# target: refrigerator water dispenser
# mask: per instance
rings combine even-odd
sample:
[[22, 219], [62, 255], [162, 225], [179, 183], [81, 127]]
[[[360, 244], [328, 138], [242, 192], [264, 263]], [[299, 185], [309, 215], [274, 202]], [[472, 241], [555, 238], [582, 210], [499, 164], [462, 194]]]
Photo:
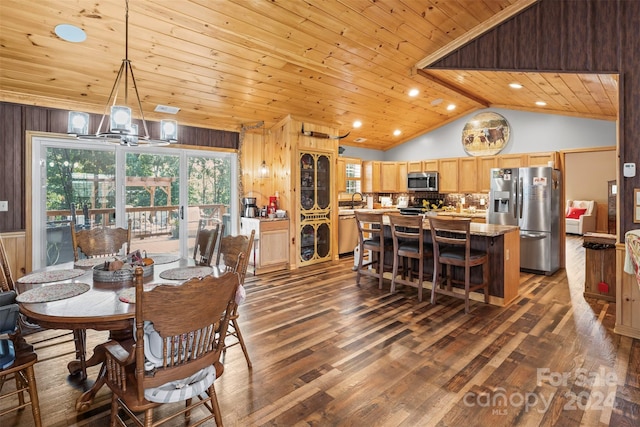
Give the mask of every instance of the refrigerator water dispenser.
[[493, 198], [494, 202], [493, 211], [497, 213], [510, 213], [510, 206], [511, 194], [506, 191], [493, 191]]

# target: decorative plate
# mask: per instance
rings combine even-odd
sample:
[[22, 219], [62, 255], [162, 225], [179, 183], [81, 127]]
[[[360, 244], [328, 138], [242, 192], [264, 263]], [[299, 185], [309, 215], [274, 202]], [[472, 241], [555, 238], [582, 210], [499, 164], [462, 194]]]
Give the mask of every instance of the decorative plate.
[[506, 119], [500, 114], [493, 112], [484, 112], [474, 116], [465, 125], [462, 132], [462, 144], [465, 151], [472, 156], [480, 156], [495, 155], [501, 152], [506, 146], [509, 140], [510, 134], [510, 127]]
[[87, 273], [87, 271], [82, 269], [72, 269], [68, 270], [57, 270], [34, 273], [22, 277], [17, 280], [18, 283], [27, 284], [34, 284], [55, 282], [72, 279], [83, 275]]
[[171, 280], [186, 280], [195, 277], [201, 277], [212, 274], [213, 270], [211, 267], [205, 266], [195, 266], [191, 267], [181, 267], [167, 270], [160, 273], [160, 277], [164, 279]]
[[16, 301], [23, 303], [41, 303], [65, 299], [85, 293], [90, 289], [90, 284], [75, 282], [73, 283], [57, 283], [50, 285], [46, 285], [42, 287], [32, 289], [18, 295]]

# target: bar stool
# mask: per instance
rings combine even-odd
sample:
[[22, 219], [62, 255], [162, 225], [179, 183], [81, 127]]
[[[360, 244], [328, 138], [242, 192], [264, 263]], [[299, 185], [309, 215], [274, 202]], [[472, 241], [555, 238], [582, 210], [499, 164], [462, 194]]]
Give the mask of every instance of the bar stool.
[[[483, 288], [485, 303], [489, 303], [489, 270], [488, 265], [489, 257], [487, 252], [471, 248], [470, 227], [471, 219], [442, 219], [429, 217], [434, 254], [434, 264], [433, 283], [431, 297], [431, 303], [435, 305], [437, 293], [465, 299], [465, 313], [469, 313], [469, 292]], [[470, 282], [471, 267], [482, 266], [482, 282], [474, 284]], [[464, 280], [454, 279], [452, 272], [452, 267], [464, 267]], [[454, 291], [451, 283], [464, 284], [464, 294]], [[439, 272], [442, 265], [447, 265], [446, 272]]]
[[[418, 301], [422, 301], [424, 274], [424, 261], [433, 257], [433, 253], [431, 244], [425, 243], [423, 231], [423, 216], [407, 216], [389, 215], [390, 220], [393, 243], [394, 256], [391, 289], [391, 293], [395, 293], [396, 283], [417, 287], [418, 291]], [[415, 259], [418, 261], [418, 272], [417, 281], [413, 280]], [[401, 258], [403, 262], [402, 276], [398, 279], [398, 265]], [[411, 260], [408, 267], [406, 261], [407, 259]], [[408, 274], [408, 278], [404, 277]]]
[[[359, 255], [358, 264], [356, 268], [357, 273], [356, 278], [357, 285], [360, 286], [360, 279], [362, 275], [366, 275], [378, 278], [379, 282], [379, 289], [382, 289], [383, 277], [384, 271], [391, 271], [391, 266], [384, 265], [384, 257], [385, 251], [391, 252], [393, 248], [392, 238], [388, 237], [384, 238], [383, 214], [359, 212], [355, 212], [355, 216], [358, 229], [359, 241]], [[364, 263], [364, 250], [372, 251], [371, 257], [367, 263]], [[368, 266], [377, 267], [370, 270]]]

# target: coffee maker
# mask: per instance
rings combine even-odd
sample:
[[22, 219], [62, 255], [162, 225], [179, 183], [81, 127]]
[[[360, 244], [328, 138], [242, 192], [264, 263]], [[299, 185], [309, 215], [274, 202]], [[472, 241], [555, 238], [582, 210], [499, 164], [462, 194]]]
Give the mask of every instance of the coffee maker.
[[246, 197], [242, 198], [243, 212], [242, 216], [252, 218], [258, 216], [258, 208], [256, 204], [256, 197]]

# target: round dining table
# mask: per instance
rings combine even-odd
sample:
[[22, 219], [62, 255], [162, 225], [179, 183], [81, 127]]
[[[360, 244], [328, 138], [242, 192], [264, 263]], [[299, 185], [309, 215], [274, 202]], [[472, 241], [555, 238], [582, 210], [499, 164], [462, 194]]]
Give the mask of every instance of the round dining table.
[[[66, 280], [57, 280], [53, 283], [28, 283], [29, 275], [19, 279], [16, 284], [18, 296], [30, 290], [65, 283], [87, 284], [90, 288], [81, 294], [67, 298], [45, 302], [19, 302], [21, 313], [42, 327], [52, 329], [68, 329], [76, 331], [90, 329], [109, 332], [109, 339], [120, 342], [131, 347], [133, 340], [133, 326], [135, 315], [135, 304], [126, 302], [122, 296], [127, 288], [134, 288], [133, 279], [116, 282], [95, 280], [92, 267], [85, 268], [86, 273], [76, 272], [77, 276]], [[172, 280], [161, 277], [162, 272], [185, 270], [185, 267], [193, 268], [196, 261], [175, 256], [172, 261], [153, 266], [153, 273], [144, 278], [144, 286], [163, 283], [177, 285], [187, 279]], [[89, 408], [97, 392], [104, 384], [106, 371], [105, 367], [101, 366], [99, 374], [91, 388], [78, 397], [75, 410], [81, 411]], [[57, 274], [79, 269], [75, 262], [70, 262], [45, 268], [34, 273], [47, 273], [55, 277]], [[92, 356], [85, 361], [85, 366], [103, 365], [104, 359], [103, 343], [95, 347]], [[79, 371], [82, 365], [80, 360], [74, 360], [68, 364], [69, 372], [73, 374]], [[202, 273], [202, 267], [195, 267], [194, 271]], [[211, 274], [217, 274], [217, 268], [211, 268]]]

